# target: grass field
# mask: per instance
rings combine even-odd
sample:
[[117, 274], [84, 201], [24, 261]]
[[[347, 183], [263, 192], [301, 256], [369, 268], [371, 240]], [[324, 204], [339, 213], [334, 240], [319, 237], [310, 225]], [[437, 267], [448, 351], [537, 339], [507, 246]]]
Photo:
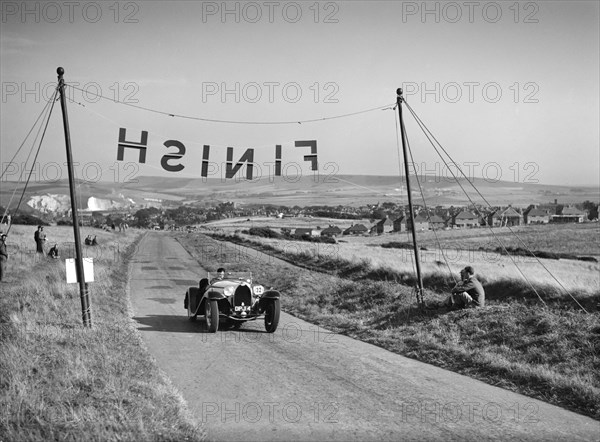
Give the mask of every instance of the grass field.
[[[547, 307], [534, 296], [504, 297], [500, 293], [490, 299], [487, 308], [448, 312], [444, 310], [422, 311], [415, 306], [415, 294], [411, 286], [401, 283], [388, 272], [378, 271], [360, 255], [351, 261], [325, 255], [317, 257], [309, 253], [281, 252], [276, 250], [263, 254], [241, 246], [195, 234], [179, 234], [180, 241], [200, 263], [211, 268], [218, 262], [231, 270], [251, 270], [265, 284], [274, 286], [283, 292], [282, 307], [287, 312], [334, 331], [378, 345], [395, 352], [430, 363], [600, 419], [600, 316], [598, 309], [600, 298], [598, 291], [588, 293], [586, 305], [591, 313], [585, 313], [566, 295], [556, 294]], [[428, 301], [441, 302], [447, 294], [434, 289], [426, 289], [425, 296]], [[500, 280], [500, 286], [526, 291], [523, 283]], [[277, 260], [279, 256], [302, 267]]]
[[132, 230], [116, 233], [84, 228], [81, 235], [98, 235], [99, 246], [84, 248], [84, 254], [93, 257], [95, 281], [89, 283], [93, 328], [89, 329], [82, 326], [78, 284], [65, 283], [65, 258], [73, 255], [72, 227], [47, 227], [48, 245], [59, 243], [61, 259], [55, 260], [36, 254], [32, 226], [13, 226], [7, 241], [9, 253], [8, 276], [1, 284], [0, 313], [0, 441], [84, 440], [88, 441], [125, 440], [129, 441], [150, 440], [162, 441], [203, 440], [205, 432], [188, 417], [184, 403], [167, 378], [162, 376], [150, 355], [145, 351], [131, 318], [127, 290], [127, 265], [141, 232]]
[[[453, 286], [459, 270], [466, 265], [473, 266], [482, 281], [499, 290], [506, 288], [505, 281], [518, 281], [517, 289], [521, 283], [534, 285], [544, 300], [569, 293], [578, 298], [587, 298], [600, 292], [600, 263], [565, 259], [537, 259], [531, 256], [505, 256], [492, 251], [499, 245], [488, 229], [474, 229], [439, 231], [438, 237], [442, 246], [441, 250], [432, 232], [419, 232], [419, 242], [425, 250], [419, 251], [424, 279], [433, 282], [437, 290], [448, 290]], [[262, 238], [241, 233], [240, 225], [271, 226], [275, 231], [278, 222], [289, 228], [309, 225], [313, 227], [326, 225], [330, 220], [308, 218], [275, 220], [269, 218], [256, 220], [224, 220], [206, 225], [210, 232], [220, 232], [236, 236], [281, 252], [293, 262], [299, 254], [312, 255], [315, 268], [319, 266], [319, 259], [341, 260], [364, 264], [388, 274], [398, 273], [403, 280], [413, 278], [415, 268], [411, 237], [406, 232], [376, 236], [339, 236], [337, 244], [315, 243], [285, 239]], [[529, 245], [530, 249], [598, 257], [600, 253], [600, 226], [596, 223], [574, 225], [524, 226], [512, 229], [518, 238], [508, 228], [494, 229], [494, 233], [506, 248], [522, 246], [520, 239]], [[380, 245], [392, 241], [405, 242], [409, 249], [394, 249], [384, 248]], [[520, 295], [520, 291], [515, 291], [515, 296]]]
[[[600, 224], [596, 223], [568, 224], [556, 224], [493, 228], [482, 228], [458, 230], [452, 230], [437, 232], [441, 243], [444, 248], [465, 249], [482, 247], [486, 250], [493, 250], [500, 246], [511, 247], [526, 247], [532, 250], [536, 250], [577, 255], [600, 256]], [[434, 248], [438, 247], [433, 231], [418, 232], [419, 243], [427, 247]]]
[[[503, 244], [507, 247], [523, 247], [523, 242], [532, 250], [537, 250], [578, 255], [600, 256], [600, 223], [534, 225], [494, 228], [455, 229], [417, 232], [419, 244], [432, 249], [439, 248], [436, 235], [444, 248], [459, 249], [470, 249], [482, 247], [486, 250], [493, 250]], [[296, 217], [279, 219], [271, 217], [253, 217], [251, 218], [241, 218], [225, 219], [204, 224], [202, 228], [215, 229], [229, 233], [252, 227], [269, 227], [279, 232], [281, 228], [324, 228], [331, 224], [336, 225], [343, 230], [353, 224], [361, 223], [368, 227], [374, 224], [369, 220], [341, 220], [337, 219]], [[376, 236], [340, 236], [339, 239], [362, 244], [380, 244], [392, 241], [412, 241], [408, 233], [403, 232]]]

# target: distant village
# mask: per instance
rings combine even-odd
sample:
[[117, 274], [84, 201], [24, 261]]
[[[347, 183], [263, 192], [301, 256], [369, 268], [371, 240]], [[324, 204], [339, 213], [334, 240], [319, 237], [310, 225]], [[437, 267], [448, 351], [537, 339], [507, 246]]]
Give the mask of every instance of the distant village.
[[[403, 232], [412, 230], [408, 206], [391, 202], [368, 204], [360, 207], [342, 206], [309, 206], [243, 205], [233, 202], [215, 202], [201, 206], [195, 205], [181, 205], [174, 207], [160, 207], [152, 206], [136, 210], [83, 211], [79, 213], [82, 225], [100, 227], [126, 224], [131, 227], [161, 230], [181, 230], [215, 220], [236, 218], [271, 217], [275, 219], [300, 217], [309, 218], [327, 218], [331, 220], [329, 226], [318, 226], [315, 221], [315, 228], [299, 228], [291, 234], [298, 236], [328, 236]], [[530, 205], [526, 209], [509, 206], [488, 208], [481, 206], [446, 206], [426, 207], [414, 204], [414, 223], [416, 231], [476, 228], [488, 226], [494, 227], [587, 222], [598, 220], [598, 203], [587, 201], [573, 205], [562, 205], [556, 199], [553, 203]], [[18, 215], [12, 222], [27, 224], [36, 224], [42, 221], [38, 217], [30, 215]], [[54, 212], [52, 221], [60, 224], [70, 224], [70, 211], [64, 213]], [[335, 222], [340, 219], [338, 227]]]
[[[532, 205], [525, 209], [513, 208], [512, 206], [495, 208], [492, 210], [474, 207], [468, 208], [453, 207], [447, 208], [437, 207], [431, 211], [419, 206], [413, 218], [416, 231], [475, 228], [489, 226], [496, 227], [559, 223], [582, 223], [598, 219], [598, 206], [592, 203], [584, 204], [589, 209], [581, 209], [574, 206], [561, 206], [556, 201], [552, 204], [540, 205]], [[294, 236], [326, 236], [376, 234], [394, 233], [412, 230], [411, 219], [406, 215], [408, 208], [403, 208], [402, 212], [396, 215], [382, 214], [379, 205], [369, 207], [373, 210], [370, 214], [380, 214], [381, 218], [367, 216], [361, 218], [370, 218], [371, 222], [368, 226], [362, 223], [357, 223], [343, 229], [335, 225], [331, 225], [323, 229], [299, 228], [295, 229]], [[300, 216], [310, 216], [310, 213], [304, 213]]]
[[[235, 218], [265, 217], [282, 218], [305, 217], [339, 219], [341, 224], [347, 225], [349, 220], [358, 222], [343, 230], [334, 223], [321, 229], [315, 224], [315, 228], [298, 228], [293, 234], [297, 236], [330, 236], [354, 234], [380, 234], [396, 232], [411, 231], [411, 224], [407, 206], [389, 202], [380, 203], [358, 207], [340, 206], [311, 206], [305, 207], [271, 206], [267, 205], [242, 207], [232, 201], [202, 208], [187, 206], [181, 206], [171, 209], [160, 209], [153, 207], [142, 209], [124, 220], [134, 226], [148, 228], [178, 230], [184, 227], [222, 219]], [[536, 224], [565, 223], [582, 223], [598, 218], [598, 204], [587, 201], [579, 205], [560, 205], [556, 199], [553, 203], [532, 205], [524, 209], [510, 206], [488, 209], [481, 207], [446, 207], [438, 206], [427, 210], [422, 206], [415, 206], [414, 224], [417, 231], [440, 229], [514, 226]], [[370, 220], [368, 224], [363, 221]]]

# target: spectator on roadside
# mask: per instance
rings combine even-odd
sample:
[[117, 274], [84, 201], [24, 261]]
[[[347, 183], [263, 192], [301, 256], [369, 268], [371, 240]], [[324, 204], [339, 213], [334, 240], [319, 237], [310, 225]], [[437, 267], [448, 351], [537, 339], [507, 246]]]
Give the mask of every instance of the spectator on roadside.
[[5, 234], [1, 234], [0, 237], [0, 281], [4, 281], [3, 280], [6, 276], [6, 263], [8, 259], [8, 254], [6, 244], [6, 240], [7, 236]]
[[43, 245], [46, 240], [46, 235], [43, 230], [43, 226], [39, 225], [37, 230], [34, 234], [34, 239], [36, 243], [36, 252], [39, 253], [44, 253]]
[[480, 281], [476, 278], [474, 268], [471, 266], [467, 266], [460, 271], [461, 281], [456, 284], [451, 293], [447, 301], [448, 306], [453, 309], [457, 309], [471, 307], [485, 307], [485, 291]]
[[91, 235], [89, 235], [85, 238], [84, 243], [86, 245], [92, 245], [92, 239]]
[[58, 245], [57, 244], [53, 244], [55, 245], [49, 250], [48, 255], [49, 257], [54, 259], [58, 259], [59, 257]]
[[94, 246], [98, 245], [97, 239], [96, 235], [95, 235], [91, 242], [91, 245]]

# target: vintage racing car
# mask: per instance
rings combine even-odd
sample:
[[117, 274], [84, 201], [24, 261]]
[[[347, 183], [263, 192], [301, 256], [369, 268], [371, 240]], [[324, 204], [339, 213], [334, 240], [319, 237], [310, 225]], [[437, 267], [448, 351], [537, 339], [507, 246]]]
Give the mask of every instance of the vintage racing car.
[[265, 329], [269, 333], [275, 332], [278, 325], [280, 313], [280, 292], [272, 289], [267, 289], [262, 285], [254, 283], [250, 272], [231, 272], [222, 277], [215, 273], [208, 273], [207, 277], [200, 280], [198, 287], [189, 287], [185, 295], [184, 306], [187, 310], [188, 320], [195, 321], [198, 315], [205, 315], [208, 331], [212, 333], [218, 331], [220, 319], [225, 319], [233, 328], [238, 328], [245, 322], [257, 319], [264, 316]]

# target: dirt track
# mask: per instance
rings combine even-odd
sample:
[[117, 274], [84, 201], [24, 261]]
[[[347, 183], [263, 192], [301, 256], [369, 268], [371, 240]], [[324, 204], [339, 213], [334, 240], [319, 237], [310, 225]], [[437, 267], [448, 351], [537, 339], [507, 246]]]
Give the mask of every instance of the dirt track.
[[207, 334], [203, 318], [194, 323], [188, 321], [183, 305], [183, 294], [188, 286], [194, 285], [205, 272], [177, 241], [166, 234], [152, 232], [143, 239], [132, 264], [130, 294], [136, 321], [143, 339], [159, 365], [181, 392], [196, 418], [205, 424], [210, 440], [473, 440], [489, 439], [550, 440], [600, 440], [600, 423], [590, 418], [426, 364], [394, 354], [374, 346], [332, 333], [282, 312], [279, 329], [273, 334], [265, 333], [262, 321], [247, 324], [239, 331], [221, 330], [215, 334]]

